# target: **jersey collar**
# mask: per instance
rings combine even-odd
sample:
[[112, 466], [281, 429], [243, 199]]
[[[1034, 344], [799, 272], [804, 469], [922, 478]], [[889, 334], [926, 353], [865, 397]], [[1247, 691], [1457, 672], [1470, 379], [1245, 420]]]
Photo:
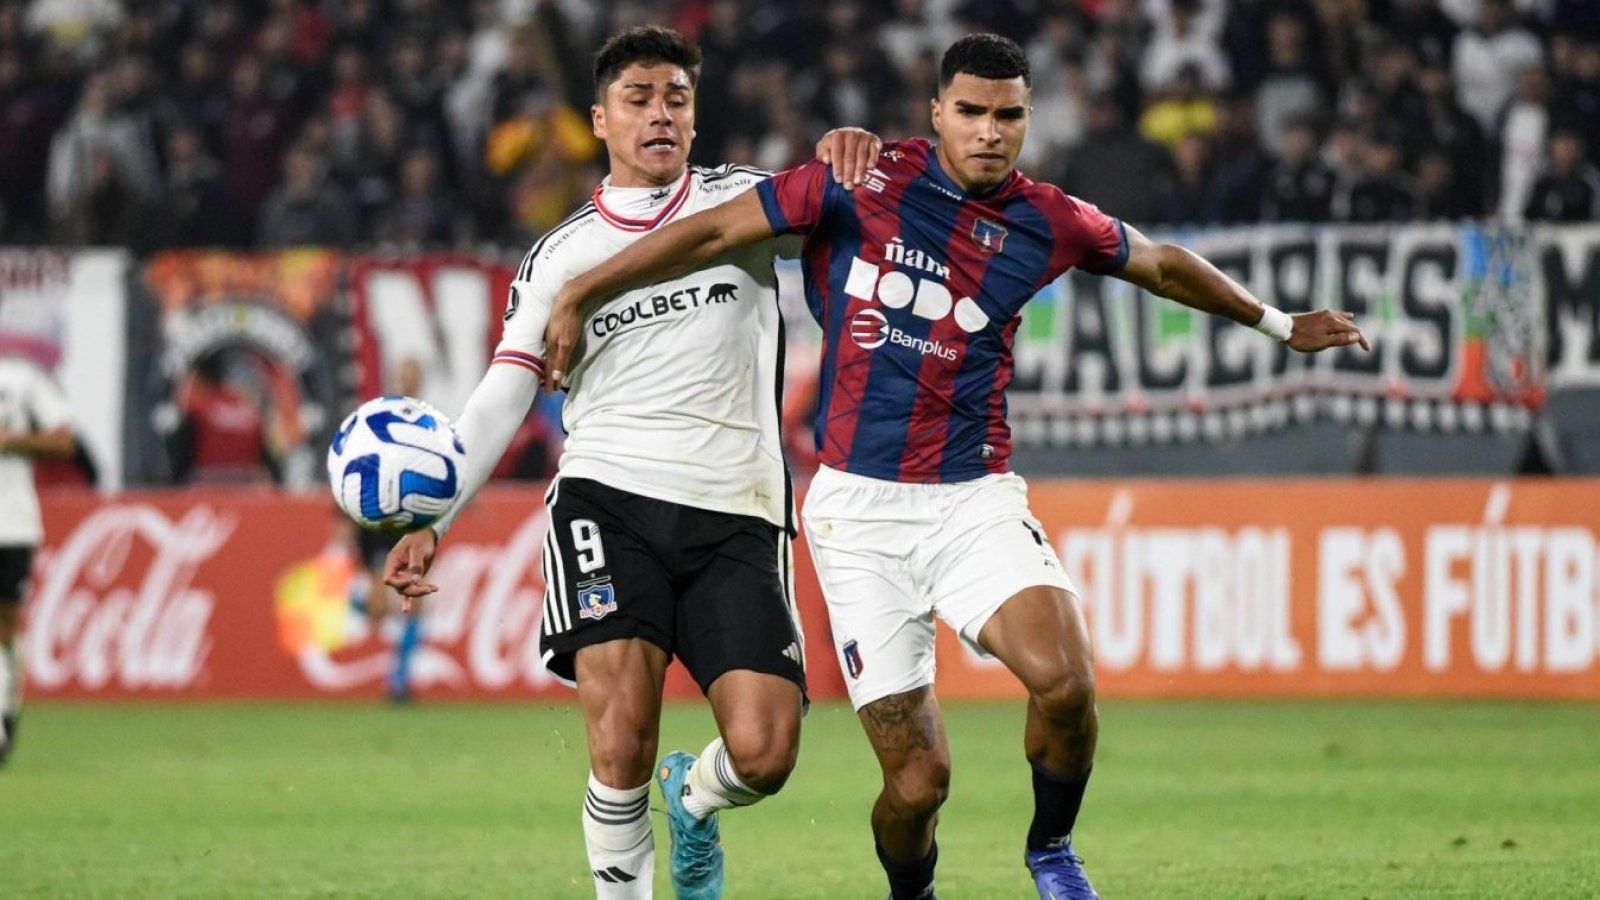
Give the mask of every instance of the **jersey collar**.
[[593, 201], [602, 218], [614, 227], [626, 231], [642, 232], [652, 230], [668, 220], [683, 207], [690, 192], [691, 171], [687, 169], [676, 186], [656, 187], [613, 187], [609, 176], [594, 190]]

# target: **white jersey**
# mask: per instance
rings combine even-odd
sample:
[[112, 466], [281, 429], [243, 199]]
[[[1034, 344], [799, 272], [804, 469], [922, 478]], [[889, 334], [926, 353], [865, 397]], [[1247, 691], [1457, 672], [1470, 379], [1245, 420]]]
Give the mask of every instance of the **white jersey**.
[[[628, 492], [703, 509], [759, 517], [780, 526], [788, 524], [789, 499], [779, 431], [783, 338], [773, 259], [780, 246], [795, 246], [793, 240], [776, 239], [738, 248], [688, 274], [612, 298], [585, 320], [562, 414], [567, 437], [558, 475], [588, 478]], [[555, 294], [566, 282], [601, 264], [650, 231], [677, 218], [724, 203], [768, 176], [764, 171], [726, 165], [715, 170], [691, 166], [679, 183], [667, 188], [617, 188], [605, 183], [592, 201], [536, 243], [521, 266], [512, 287], [495, 363], [543, 367], [545, 331]]]
[[[13, 357], [0, 357], [0, 430], [16, 435], [50, 431], [70, 424], [66, 399], [42, 370], [27, 361]], [[35, 547], [42, 541], [43, 531], [39, 505], [34, 483], [32, 457], [23, 453], [0, 452], [0, 546], [20, 546]]]

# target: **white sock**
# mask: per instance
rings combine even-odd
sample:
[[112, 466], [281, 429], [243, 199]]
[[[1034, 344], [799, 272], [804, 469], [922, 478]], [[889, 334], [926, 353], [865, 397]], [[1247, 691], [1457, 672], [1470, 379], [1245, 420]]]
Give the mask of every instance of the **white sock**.
[[591, 771], [582, 816], [588, 858], [597, 896], [601, 900], [650, 900], [653, 888], [654, 844], [648, 813], [649, 783], [630, 789], [617, 789], [601, 784]]
[[728, 755], [724, 742], [720, 736], [711, 741], [692, 765], [685, 782], [688, 789], [683, 798], [684, 808], [700, 820], [716, 810], [753, 805], [765, 796], [746, 785], [739, 777]]

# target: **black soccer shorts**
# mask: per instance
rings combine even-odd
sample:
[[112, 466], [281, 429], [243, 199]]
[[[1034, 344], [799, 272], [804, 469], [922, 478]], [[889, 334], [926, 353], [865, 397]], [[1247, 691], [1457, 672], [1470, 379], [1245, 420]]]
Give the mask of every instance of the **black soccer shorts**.
[[552, 483], [546, 501], [552, 522], [544, 546], [543, 570], [547, 587], [540, 647], [549, 671], [570, 682], [575, 681], [574, 656], [580, 648], [622, 638], [644, 638], [682, 661], [703, 692], [724, 672], [746, 670], [782, 676], [805, 688], [802, 642], [792, 594], [790, 545], [785, 531], [761, 518], [709, 511], [621, 491], [589, 479], [561, 478]]
[[34, 553], [34, 549], [27, 546], [14, 545], [0, 547], [0, 604], [18, 604], [24, 599], [28, 586]]

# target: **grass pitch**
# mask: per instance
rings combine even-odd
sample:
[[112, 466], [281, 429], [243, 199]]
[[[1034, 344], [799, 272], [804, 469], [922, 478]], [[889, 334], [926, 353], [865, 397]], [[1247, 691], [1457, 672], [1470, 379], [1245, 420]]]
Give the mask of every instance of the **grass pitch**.
[[[0, 896], [97, 898], [348, 897], [591, 897], [578, 818], [586, 769], [582, 722], [575, 708], [545, 705], [423, 706], [329, 705], [30, 706], [13, 760], [0, 773]], [[1600, 898], [1600, 707], [1577, 705], [1440, 703], [1158, 703], [1104, 702], [1101, 753], [1076, 840], [1106, 898]], [[800, 767], [780, 798], [724, 817], [729, 898], [878, 898], [886, 893], [866, 821], [878, 774], [853, 714], [842, 705], [822, 705], [808, 717]], [[950, 704], [946, 706], [955, 763], [953, 794], [941, 821], [940, 895], [947, 900], [1034, 897], [1021, 864], [1021, 844], [1032, 804], [1026, 767], [1020, 761], [1021, 706]], [[662, 747], [699, 749], [712, 732], [702, 703], [669, 707]], [[665, 822], [657, 815], [658, 897], [668, 897]]]

